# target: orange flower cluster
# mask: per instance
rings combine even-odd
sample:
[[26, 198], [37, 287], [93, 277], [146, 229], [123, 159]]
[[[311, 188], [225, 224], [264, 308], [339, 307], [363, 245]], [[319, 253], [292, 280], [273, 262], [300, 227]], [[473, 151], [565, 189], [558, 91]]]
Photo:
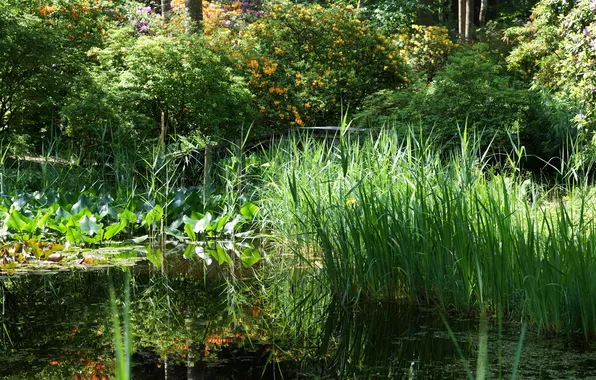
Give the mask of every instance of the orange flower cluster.
[[56, 8], [57, 7], [45, 5], [47, 6], [42, 7], [39, 11], [42, 16], [46, 16], [51, 14], [55, 12]]
[[248, 79], [248, 85], [256, 100], [264, 122], [282, 126], [302, 126], [339, 119], [342, 105], [356, 106], [365, 94], [376, 91], [375, 85], [371, 85], [370, 78], [377, 78], [374, 83], [379, 86], [404, 84], [406, 69], [401, 67], [402, 59], [387, 39], [370, 27], [366, 21], [360, 20], [357, 12], [350, 7], [340, 6], [325, 8], [318, 5], [286, 5], [274, 4], [266, 17], [250, 25], [240, 33], [235, 51], [240, 55], [237, 66]]

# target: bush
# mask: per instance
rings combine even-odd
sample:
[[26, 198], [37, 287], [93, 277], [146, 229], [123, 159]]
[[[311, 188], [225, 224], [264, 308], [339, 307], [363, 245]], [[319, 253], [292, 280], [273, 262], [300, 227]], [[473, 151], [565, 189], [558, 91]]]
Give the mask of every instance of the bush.
[[248, 26], [240, 36], [240, 48], [233, 53], [239, 60], [238, 66], [247, 78], [249, 87], [255, 97], [262, 116], [261, 121], [270, 125], [287, 126], [300, 126], [331, 123], [336, 124], [340, 117], [342, 106], [353, 108], [359, 106], [365, 96], [387, 87], [396, 88], [405, 82], [405, 69], [398, 53], [390, 48], [389, 41], [371, 27], [367, 21], [360, 20], [355, 9], [336, 6], [325, 8], [318, 5], [297, 5], [287, 6], [275, 5], [266, 17]]
[[405, 91], [377, 93], [366, 100], [359, 120], [360, 124], [373, 123], [377, 120], [388, 123], [392, 122], [421, 125], [426, 132], [447, 146], [452, 142], [459, 142], [459, 132], [466, 126], [484, 136], [483, 140], [486, 144], [494, 137], [493, 148], [511, 150], [510, 133], [514, 140], [519, 136], [522, 142], [531, 142], [533, 151], [538, 152], [543, 150], [539, 145], [544, 145], [545, 141], [532, 135], [537, 132], [546, 138], [544, 125], [548, 125], [539, 96], [530, 92], [527, 84], [519, 79], [515, 72], [508, 72], [506, 64], [500, 55], [494, 53], [486, 44], [479, 43], [474, 45], [460, 47], [454, 51], [443, 70], [437, 72], [433, 80], [428, 84], [423, 80], [418, 81]]
[[455, 45], [449, 38], [448, 32], [447, 28], [438, 26], [429, 26], [413, 25], [409, 28], [405, 29], [395, 36], [394, 42], [407, 63], [415, 72], [426, 75], [427, 80], [431, 80], [435, 73], [441, 69], [446, 64], [449, 53]]
[[161, 113], [164, 112], [170, 134], [187, 134], [195, 132], [222, 137], [234, 136], [243, 124], [250, 124], [253, 119], [250, 107], [251, 96], [242, 79], [232, 74], [231, 69], [224, 66], [219, 56], [213, 52], [201, 36], [180, 34], [166, 35], [152, 35], [138, 32], [131, 26], [112, 31], [111, 36], [103, 49], [94, 48], [88, 53], [96, 60], [96, 65], [89, 70], [92, 83], [82, 83], [79, 90], [64, 109], [64, 114], [68, 120], [71, 134], [77, 134], [88, 128], [95, 128], [104, 124], [128, 126], [134, 134], [158, 136]]
[[548, 91], [557, 93], [561, 102], [574, 101], [576, 110], [574, 117], [575, 124], [590, 137], [596, 137], [596, 67], [593, 63], [596, 59], [596, 20], [594, 16], [596, 9], [596, 0], [585, 0], [570, 2], [563, 0], [542, 0], [535, 7], [528, 23], [522, 27], [511, 28], [507, 35], [508, 39], [515, 42], [515, 48], [508, 59], [511, 67], [520, 68], [533, 74], [533, 85], [537, 88], [543, 87]]

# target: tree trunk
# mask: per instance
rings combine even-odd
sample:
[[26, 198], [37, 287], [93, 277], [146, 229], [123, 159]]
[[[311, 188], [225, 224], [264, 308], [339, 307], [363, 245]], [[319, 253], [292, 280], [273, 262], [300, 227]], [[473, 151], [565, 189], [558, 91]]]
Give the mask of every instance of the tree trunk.
[[187, 27], [187, 33], [199, 32], [202, 28], [203, 15], [202, 6], [202, 0], [185, 0], [185, 4], [188, 22]]
[[458, 23], [459, 29], [458, 27], [459, 37], [461, 39], [463, 39], [465, 34], [466, 16], [466, 0], [458, 0], [458, 11], [459, 9], [458, 16]]
[[474, 36], [474, 0], [466, 0], [466, 16], [465, 33], [465, 37], [466, 41], [469, 41], [473, 40]]
[[161, 5], [162, 15], [164, 19], [167, 19], [171, 11], [171, 0], [161, 0]]
[[481, 27], [485, 26], [486, 22], [486, 17], [488, 2], [488, 0], [481, 0], [480, 10], [479, 17], [479, 26]]

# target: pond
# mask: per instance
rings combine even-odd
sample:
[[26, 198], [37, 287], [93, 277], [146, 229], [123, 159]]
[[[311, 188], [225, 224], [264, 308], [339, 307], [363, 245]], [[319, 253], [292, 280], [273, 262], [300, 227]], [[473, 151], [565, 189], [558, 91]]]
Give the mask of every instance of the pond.
[[[259, 296], [259, 282], [250, 279], [250, 268], [238, 274], [212, 264], [208, 266], [198, 256], [187, 258], [178, 253], [167, 257], [167, 267], [158, 269], [145, 260], [125, 269], [130, 275], [131, 297], [130, 318], [133, 343], [132, 370], [134, 379], [174, 379], [351, 378], [459, 379], [467, 377], [460, 355], [441, 318], [433, 311], [380, 303], [360, 305], [359, 310], [349, 310], [337, 304], [323, 302], [312, 306], [307, 315], [289, 312], [293, 307]], [[127, 284], [121, 268], [106, 266], [87, 267], [55, 271], [2, 275], [2, 325], [0, 351], [0, 379], [112, 379], [115, 362], [109, 288], [110, 281], [120, 296]], [[538, 337], [530, 327], [525, 337], [517, 378], [557, 379], [562, 378], [590, 378], [596, 371], [596, 355], [590, 346], [576, 343], [582, 339]], [[490, 325], [488, 339], [489, 376], [510, 378], [521, 331], [519, 323], [506, 323], [499, 338], [497, 326]], [[462, 354], [474, 373], [478, 339], [478, 324], [476, 320], [450, 319], [449, 323]]]

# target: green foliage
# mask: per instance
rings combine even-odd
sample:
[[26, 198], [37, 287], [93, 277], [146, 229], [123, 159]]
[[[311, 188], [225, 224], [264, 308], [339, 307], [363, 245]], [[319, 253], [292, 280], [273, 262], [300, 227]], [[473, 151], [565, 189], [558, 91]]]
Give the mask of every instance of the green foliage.
[[526, 136], [545, 126], [540, 124], [543, 120], [532, 118], [541, 111], [540, 99], [528, 91], [528, 86], [513, 73], [508, 72], [504, 59], [491, 50], [486, 44], [479, 43], [471, 46], [464, 46], [454, 51], [443, 70], [438, 71], [431, 82], [418, 81], [410, 88], [404, 92], [381, 92], [368, 98], [360, 115], [362, 123], [381, 122], [420, 125], [427, 135], [431, 134], [444, 144], [458, 143], [460, 131], [467, 125], [468, 129], [483, 135], [487, 144], [494, 136], [493, 149], [511, 149], [510, 134]]
[[[328, 293], [345, 303], [372, 300], [390, 300], [438, 306], [444, 310], [480, 311], [487, 306], [494, 311], [530, 319], [542, 331], [556, 332], [581, 330], [587, 337], [596, 333], [594, 299], [596, 288], [593, 275], [595, 269], [596, 229], [593, 212], [596, 202], [595, 191], [579, 182], [567, 182], [564, 198], [554, 190], [542, 189], [541, 184], [520, 173], [513, 157], [509, 157], [510, 165], [494, 170], [488, 169], [490, 157], [482, 156], [480, 147], [463, 134], [459, 150], [445, 157], [430, 142], [409, 138], [403, 141], [392, 131], [384, 131], [376, 139], [345, 138], [341, 145], [330, 146], [307, 139], [299, 141], [306, 151], [303, 155], [294, 143], [282, 145], [272, 160], [272, 174], [281, 180], [268, 194], [275, 217], [289, 224], [279, 229], [309, 273], [298, 277], [318, 280]], [[347, 169], [343, 166], [341, 149], [349, 158]], [[297, 185], [298, 203], [290, 195]]]
[[417, 73], [422, 74], [426, 74], [428, 80], [432, 79], [435, 73], [441, 69], [446, 64], [448, 55], [455, 44], [449, 38], [447, 27], [412, 25], [409, 29], [405, 29], [395, 36], [394, 41], [398, 47], [401, 55], [405, 58], [407, 64]]
[[46, 241], [54, 239], [60, 240], [65, 239], [70, 245], [95, 245], [119, 239], [121, 241], [138, 238], [147, 239], [151, 235], [155, 235], [162, 222], [166, 227], [162, 230], [165, 235], [182, 242], [198, 242], [240, 239], [255, 236], [261, 213], [259, 207], [247, 201], [236, 207], [224, 204], [221, 196], [212, 195], [207, 203], [202, 203], [203, 191], [180, 188], [169, 194], [165, 194], [163, 206], [153, 200], [141, 197], [125, 200], [115, 200], [109, 195], [97, 196], [90, 192], [80, 194], [77, 200], [72, 194], [57, 194], [51, 191], [46, 193], [36, 192], [32, 194], [22, 193], [9, 197], [0, 197], [0, 239], [14, 241]]
[[222, 63], [220, 58], [209, 47], [202, 37], [181, 34], [171, 35], [138, 35], [131, 27], [113, 30], [104, 48], [93, 48], [89, 53], [97, 63], [88, 71], [92, 79], [89, 83], [80, 83], [78, 93], [71, 98], [64, 110], [71, 134], [80, 135], [103, 124], [122, 126], [131, 133], [143, 136], [149, 135], [158, 136], [161, 113], [164, 112], [170, 133], [185, 134], [198, 131], [204, 134], [228, 137], [235, 135], [243, 124], [249, 124], [252, 120], [249, 104], [251, 97], [241, 79], [235, 76]]
[[533, 74], [533, 83], [536, 88], [545, 88], [556, 93], [561, 102], [573, 101], [575, 110], [574, 121], [581, 131], [586, 132], [588, 139], [593, 137], [596, 105], [596, 75], [594, 63], [596, 59], [596, 22], [594, 16], [596, 2], [589, 0], [576, 1], [578, 2], [556, 1], [540, 1], [534, 9], [530, 21], [525, 26], [512, 28], [508, 31], [507, 38], [515, 44], [515, 48], [508, 60], [512, 67], [523, 69]]
[[336, 6], [325, 8], [318, 6], [298, 5], [288, 6], [274, 5], [268, 16], [248, 26], [241, 35], [241, 49], [233, 55], [240, 59], [239, 65], [247, 79], [250, 88], [260, 109], [263, 123], [298, 126], [329, 123], [336, 124], [341, 114], [341, 106], [357, 107], [365, 96], [385, 87], [394, 88], [404, 83], [405, 71], [397, 52], [391, 50], [388, 40], [372, 28], [369, 22], [361, 20], [354, 9]]
[[[52, 102], [47, 98], [60, 97], [60, 81], [63, 77], [58, 70], [52, 69], [52, 64], [59, 63], [59, 47], [55, 44], [57, 39], [52, 29], [41, 19], [14, 6], [10, 6], [3, 0], [0, 4], [0, 132], [18, 132], [22, 134], [29, 132], [28, 127], [35, 123], [35, 117], [43, 117], [47, 123], [50, 115]], [[20, 130], [14, 130], [18, 126]]]

